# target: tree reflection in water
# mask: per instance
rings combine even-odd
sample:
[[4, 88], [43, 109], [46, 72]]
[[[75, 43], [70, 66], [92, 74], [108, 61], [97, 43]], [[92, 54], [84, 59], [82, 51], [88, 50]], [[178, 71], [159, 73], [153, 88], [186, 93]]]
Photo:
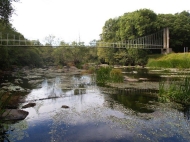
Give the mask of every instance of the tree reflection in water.
[[11, 122], [7, 122], [9, 121], [4, 122], [0, 122], [0, 142], [11, 142], [15, 140], [21, 140], [25, 137], [28, 137], [28, 135], [26, 131], [24, 130], [28, 129], [27, 121], [25, 120], [21, 120], [23, 121]]

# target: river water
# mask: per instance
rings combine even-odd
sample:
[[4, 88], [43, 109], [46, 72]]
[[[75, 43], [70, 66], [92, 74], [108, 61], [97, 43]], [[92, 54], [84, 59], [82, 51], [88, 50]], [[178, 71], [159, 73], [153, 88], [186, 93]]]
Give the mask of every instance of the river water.
[[[98, 86], [95, 81], [94, 76], [90, 75], [72, 75], [69, 79], [72, 84], [72, 88], [64, 87], [64, 79], [59, 76], [49, 79], [44, 79], [33, 89], [30, 92], [25, 98], [26, 104], [29, 102], [35, 102], [36, 106], [24, 109], [30, 113], [24, 120], [8, 126], [7, 136], [10, 141], [21, 142], [103, 142], [124, 142], [128, 141], [131, 142], [142, 141], [162, 142], [166, 141], [177, 142], [186, 142], [190, 141], [190, 127], [189, 112], [188, 108], [184, 109], [179, 109], [175, 103], [159, 103], [156, 97], [150, 95], [145, 92], [130, 92], [123, 89], [106, 88], [102, 86]], [[70, 108], [62, 108], [63, 104]], [[151, 77], [155, 79], [156, 75]]]

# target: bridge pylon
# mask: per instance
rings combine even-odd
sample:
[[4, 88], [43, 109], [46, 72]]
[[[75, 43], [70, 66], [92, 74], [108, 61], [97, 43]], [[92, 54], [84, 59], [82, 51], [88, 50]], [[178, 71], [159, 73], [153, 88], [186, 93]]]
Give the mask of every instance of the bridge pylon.
[[167, 27], [168, 28], [164, 28], [163, 31], [163, 48], [161, 52], [163, 54], [167, 54], [172, 52], [172, 50], [169, 46], [169, 28]]

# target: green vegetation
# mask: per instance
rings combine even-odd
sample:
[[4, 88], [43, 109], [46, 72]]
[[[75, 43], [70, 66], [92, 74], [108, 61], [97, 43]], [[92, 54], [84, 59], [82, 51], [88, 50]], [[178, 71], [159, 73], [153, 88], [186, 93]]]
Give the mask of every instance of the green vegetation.
[[8, 23], [10, 19], [10, 18], [14, 12], [14, 8], [12, 3], [14, 2], [18, 2], [20, 0], [1, 0], [0, 3], [0, 19], [1, 19], [6, 23]]
[[134, 48], [123, 49], [109, 48], [98, 48], [97, 51], [98, 58], [101, 63], [107, 63], [111, 65], [116, 65], [114, 64], [121, 65], [138, 65], [145, 66], [148, 60], [148, 54], [146, 50]]
[[101, 35], [101, 41], [108, 42], [112, 42], [122, 41], [124, 42], [129, 39], [132, 39], [148, 35], [156, 32], [163, 29], [163, 28], [168, 27], [170, 31], [170, 46], [174, 52], [183, 52], [183, 48], [189, 46], [190, 44], [190, 24], [189, 26], [190, 20], [190, 13], [187, 11], [183, 11], [179, 13], [173, 14], [157, 14], [153, 11], [148, 9], [141, 9], [133, 12], [124, 13], [124, 14], [116, 18], [111, 18], [106, 21], [103, 27], [103, 29]]
[[190, 68], [190, 54], [188, 53], [171, 53], [173, 54], [163, 55], [159, 57], [155, 57], [155, 59], [153, 56], [149, 58], [147, 65], [147, 67], [166, 68]]
[[123, 77], [122, 73], [120, 69], [114, 69], [110, 67], [101, 67], [96, 71], [96, 75], [97, 83], [104, 83], [102, 84], [109, 82], [123, 82]]
[[159, 85], [159, 100], [162, 102], [168, 102], [173, 101], [182, 103], [187, 104], [189, 104], [190, 102], [190, 78], [187, 77], [185, 78], [180, 81], [174, 81], [170, 82], [170, 84], [169, 85], [164, 83], [165, 82], [161, 82]]
[[94, 48], [80, 47], [72, 47], [74, 48], [68, 47], [60, 47], [58, 48], [57, 48], [53, 50], [53, 54], [52, 54], [55, 60], [55, 64], [58, 65], [67, 65], [69, 63], [73, 63], [73, 65], [77, 66], [75, 67], [81, 68], [82, 66], [82, 64], [88, 63], [97, 62], [97, 55], [96, 50], [98, 49]]

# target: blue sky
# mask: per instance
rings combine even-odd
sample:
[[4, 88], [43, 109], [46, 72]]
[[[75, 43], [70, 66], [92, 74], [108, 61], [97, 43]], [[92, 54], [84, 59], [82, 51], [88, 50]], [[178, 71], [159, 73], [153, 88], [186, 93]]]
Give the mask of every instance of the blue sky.
[[99, 39], [99, 35], [102, 31], [105, 21], [111, 18], [117, 17], [122, 15], [127, 12], [131, 12], [139, 9], [146, 8], [150, 9], [157, 13], [171, 13], [173, 14], [185, 10], [189, 10], [190, 0], [153, 0], [91, 0], [20, 0], [20, 3], [13, 3], [16, 10], [16, 14], [12, 16], [12, 25], [21, 33], [28, 39], [39, 39], [40, 41], [44, 41], [45, 37], [49, 35], [53, 35], [67, 42], [78, 41], [80, 36], [81, 41], [83, 41], [87, 44], [94, 39]]

